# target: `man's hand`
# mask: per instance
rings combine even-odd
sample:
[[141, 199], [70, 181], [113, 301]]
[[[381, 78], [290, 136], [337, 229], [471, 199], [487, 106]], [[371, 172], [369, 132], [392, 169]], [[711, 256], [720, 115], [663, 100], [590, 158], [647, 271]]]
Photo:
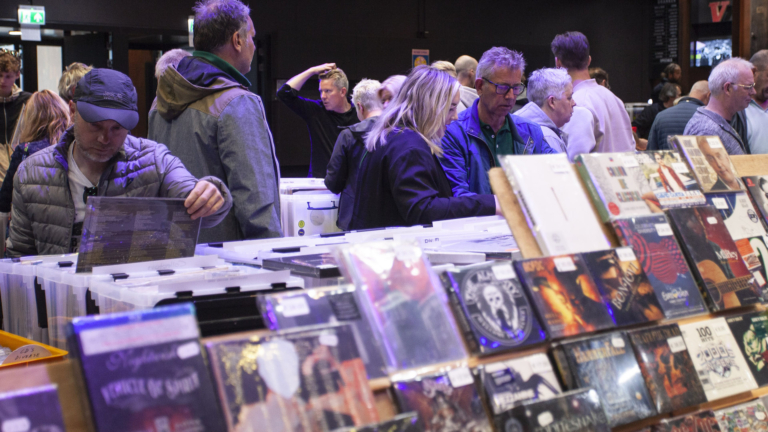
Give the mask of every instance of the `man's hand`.
[[313, 74], [318, 75], [327, 72], [331, 70], [336, 69], [336, 64], [334, 63], [327, 63], [322, 65], [316, 66], [310, 69], [311, 70]]
[[221, 208], [225, 201], [217, 187], [208, 181], [202, 180], [197, 183], [184, 202], [187, 211], [191, 216], [192, 220], [208, 216], [215, 213]]

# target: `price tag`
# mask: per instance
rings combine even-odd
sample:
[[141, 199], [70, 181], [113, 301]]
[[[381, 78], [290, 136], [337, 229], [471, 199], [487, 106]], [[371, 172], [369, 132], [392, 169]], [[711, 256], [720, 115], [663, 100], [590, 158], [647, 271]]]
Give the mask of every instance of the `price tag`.
[[625, 347], [625, 343], [622, 337], [613, 337], [611, 343], [612, 341], [612, 345], [616, 348], [623, 348]]
[[492, 270], [497, 280], [503, 280], [512, 279], [516, 277], [516, 276], [511, 264], [504, 265], [497, 265], [492, 267]]
[[456, 388], [462, 387], [473, 384], [474, 382], [472, 375], [468, 367], [462, 367], [460, 368], [454, 369], [448, 372], [448, 376], [453, 387]]
[[554, 161], [549, 163], [550, 169], [555, 173], [566, 173], [570, 171], [571, 169], [569, 162], [565, 161]]
[[546, 355], [542, 354], [538, 354], [531, 356], [529, 362], [532, 372], [538, 374], [551, 371], [552, 367]]
[[723, 146], [721, 140], [717, 137], [707, 137], [706, 140], [708, 144], [711, 149], [719, 149], [723, 148]]
[[177, 356], [182, 360], [196, 356], [200, 353], [200, 347], [198, 342], [194, 341], [178, 346], [177, 351]]
[[727, 324], [723, 323], [719, 323], [717, 324], [712, 326], [713, 331], [716, 336], [720, 336], [729, 335], [731, 334], [730, 329]]
[[617, 248], [616, 250], [619, 260], [623, 262], [632, 261], [636, 261], [637, 259], [632, 248], [630, 247], [626, 247], [622, 248]]
[[716, 217], [715, 217], [709, 216], [711, 217], [707, 217], [707, 222], [711, 225], [717, 224], [717, 220]]
[[678, 336], [667, 339], [668, 343], [673, 354], [674, 353], [675, 353], [683, 351], [686, 349], [686, 346], [682, 336]]
[[659, 236], [669, 236], [673, 235], [673, 232], [670, 225], [666, 223], [661, 223], [663, 224], [655, 224], [656, 231]]
[[718, 197], [716, 198], [712, 198], [712, 205], [717, 209], [719, 209], [724, 210], [729, 208], [729, 207], [725, 198]]
[[18, 348], [11, 353], [2, 363], [3, 365], [7, 365], [20, 362], [26, 362], [51, 356], [52, 354], [46, 349], [39, 345], [30, 344]]
[[639, 164], [634, 154], [632, 155], [623, 155], [622, 154], [621, 159], [623, 166], [627, 169], [635, 168], [639, 167]]
[[308, 315], [311, 312], [305, 297], [294, 297], [285, 299], [281, 303], [283, 316], [288, 318], [292, 317]]
[[554, 263], [558, 272], [566, 272], [575, 271], [576, 267], [573, 260], [569, 255], [564, 257], [554, 258]]
[[760, 421], [761, 421], [765, 420], [766, 416], [766, 414], [765, 413], [761, 411], [757, 411], [756, 413], [755, 411], [755, 417]]
[[337, 335], [332, 333], [324, 333], [319, 336], [318, 340], [320, 344], [327, 346], [334, 347], [338, 346], [339, 340]]
[[689, 172], [688, 168], [686, 164], [681, 162], [675, 162], [671, 164], [672, 169], [676, 172], [679, 173], [687, 173]]
[[538, 415], [537, 420], [539, 424], [541, 427], [545, 427], [553, 423], [554, 419], [553, 415], [550, 411], [546, 411]]

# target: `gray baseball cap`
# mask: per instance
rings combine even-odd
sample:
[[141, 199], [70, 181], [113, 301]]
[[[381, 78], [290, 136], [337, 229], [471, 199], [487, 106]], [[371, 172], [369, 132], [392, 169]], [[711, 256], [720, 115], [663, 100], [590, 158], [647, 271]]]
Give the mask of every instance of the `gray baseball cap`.
[[79, 81], [76, 87], [73, 98], [76, 103], [79, 114], [86, 122], [93, 123], [105, 120], [114, 120], [124, 128], [130, 130], [136, 126], [139, 120], [137, 104], [137, 94], [131, 80], [127, 75], [111, 69], [99, 68], [94, 68]]

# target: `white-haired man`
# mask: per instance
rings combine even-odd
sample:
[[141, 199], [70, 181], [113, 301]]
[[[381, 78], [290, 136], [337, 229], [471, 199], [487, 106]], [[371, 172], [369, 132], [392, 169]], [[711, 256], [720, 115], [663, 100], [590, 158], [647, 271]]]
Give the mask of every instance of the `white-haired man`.
[[382, 111], [382, 104], [378, 96], [378, 91], [381, 86], [379, 81], [367, 79], [363, 79], [353, 90], [352, 100], [356, 109], [357, 116], [360, 122], [345, 129], [341, 132], [335, 144], [326, 172], [325, 183], [329, 190], [337, 194], [341, 194], [337, 226], [343, 230], [348, 230], [354, 206], [355, 196], [355, 188], [359, 166], [365, 151], [364, 137], [371, 130], [376, 120]]
[[454, 65], [457, 75], [457, 79], [461, 85], [460, 90], [460, 103], [458, 107], [458, 111], [459, 113], [472, 106], [473, 103], [479, 96], [475, 89], [476, 73], [478, 64], [477, 60], [470, 56], [466, 55], [461, 55], [456, 61]]
[[755, 92], [755, 83], [752, 64], [744, 59], [735, 57], [718, 64], [712, 71], [708, 80], [711, 97], [706, 107], [700, 107], [687, 124], [684, 133], [686, 135], [715, 135], [719, 136], [728, 154], [735, 155], [749, 153], [749, 149], [742, 138], [729, 123], [738, 112], [745, 109], [749, 104]]
[[546, 68], [533, 71], [528, 81], [527, 94], [530, 102], [514, 114], [525, 118], [539, 125], [543, 132], [545, 141], [555, 150], [562, 153], [567, 153], [567, 134], [560, 129], [571, 119], [574, 107], [572, 79], [565, 69]]

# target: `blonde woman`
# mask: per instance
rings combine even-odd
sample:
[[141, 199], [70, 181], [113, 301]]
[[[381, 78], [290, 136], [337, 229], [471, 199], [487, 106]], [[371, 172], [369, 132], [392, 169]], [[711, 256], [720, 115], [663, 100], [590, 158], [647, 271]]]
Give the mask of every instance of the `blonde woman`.
[[32, 154], [49, 146], [57, 143], [70, 124], [70, 118], [68, 106], [60, 96], [49, 90], [42, 90], [33, 94], [26, 103], [19, 143], [12, 155], [6, 176], [0, 188], [0, 212], [10, 212], [13, 192], [13, 180], [17, 170], [22, 161]]
[[494, 195], [478, 195], [455, 198], [438, 158], [442, 156], [440, 143], [448, 124], [457, 118], [456, 110], [459, 103], [459, 83], [447, 73], [430, 66], [421, 66], [414, 69], [407, 78], [397, 96], [381, 115], [365, 140], [367, 154], [363, 158], [358, 176], [356, 197], [350, 229], [359, 229], [428, 224], [436, 220], [475, 216], [492, 215], [499, 212]]

